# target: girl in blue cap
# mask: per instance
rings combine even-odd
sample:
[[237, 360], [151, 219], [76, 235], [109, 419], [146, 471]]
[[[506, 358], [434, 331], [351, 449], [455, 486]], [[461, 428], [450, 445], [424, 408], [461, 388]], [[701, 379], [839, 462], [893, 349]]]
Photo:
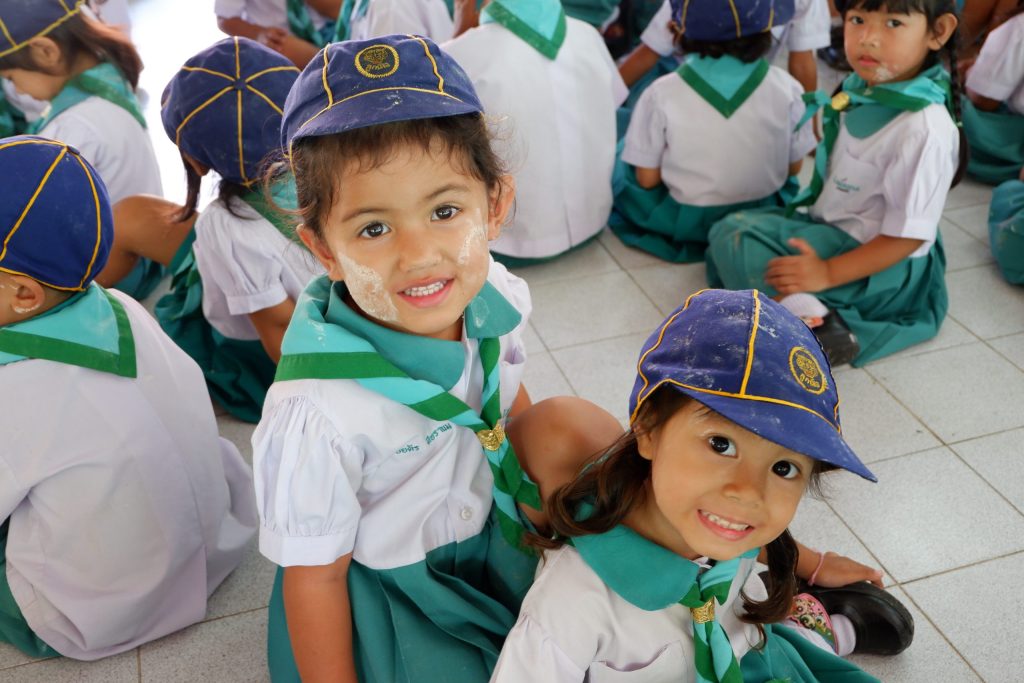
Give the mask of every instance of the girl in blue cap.
[[288, 96], [282, 128], [296, 180], [302, 240], [321, 261], [328, 275], [313, 280], [299, 299], [282, 344], [282, 357], [253, 441], [262, 553], [282, 567], [271, 600], [268, 643], [271, 678], [389, 683], [487, 680], [533, 575], [537, 559], [519, 544], [523, 530], [542, 523], [541, 499], [551, 478], [571, 476], [580, 461], [622, 433], [614, 417], [576, 398], [551, 399], [531, 406], [521, 383], [525, 353], [523, 335], [531, 306], [527, 285], [491, 259], [486, 244], [497, 236], [513, 202], [513, 183], [494, 154], [479, 100], [464, 70], [427, 38], [394, 35], [330, 45], [304, 70]]
[[[816, 338], [794, 315], [756, 291], [703, 290], [690, 297], [646, 340], [638, 361], [638, 375], [630, 398], [631, 430], [604, 455], [553, 494], [546, 504], [553, 535], [527, 537], [548, 551], [490, 680], [495, 683], [541, 680], [552, 683], [625, 680], [649, 683], [765, 683], [769, 681], [844, 683], [876, 680], [834, 654], [885, 643], [896, 652], [909, 644], [913, 622], [907, 610], [881, 590], [862, 583], [845, 590], [860, 603], [849, 619], [807, 594], [798, 595], [795, 621], [786, 621], [793, 609], [799, 548], [787, 530], [805, 490], [815, 488], [820, 473], [841, 467], [873, 481], [874, 477], [841, 438], [836, 387]], [[768, 565], [767, 588], [753, 568], [758, 559]]]
[[[112, 204], [138, 194], [162, 195], [159, 169], [135, 91], [142, 66], [140, 57], [127, 37], [119, 30], [109, 27], [82, 12], [84, 0], [0, 0], [0, 18], [7, 30], [0, 37], [0, 75], [12, 81], [16, 89], [36, 99], [50, 103], [48, 109], [27, 130], [74, 145], [95, 166], [109, 189]], [[144, 259], [130, 272], [114, 280], [100, 278], [102, 285], [115, 286], [139, 299], [148, 295], [163, 274], [161, 265]]]
[[771, 27], [785, 23], [792, 14], [792, 0], [747, 0], [734, 5], [713, 0], [672, 0], [673, 18], [682, 29], [679, 45], [688, 55], [677, 71], [661, 77], [643, 92], [633, 112], [614, 180], [614, 209], [608, 225], [625, 244], [648, 251], [666, 260], [685, 262], [703, 260], [710, 227], [719, 219], [739, 209], [782, 205], [782, 188], [799, 169], [803, 157], [815, 146], [811, 126], [797, 125], [805, 111], [800, 84], [783, 70], [769, 65], [763, 57], [772, 44]]
[[[281, 352], [281, 341], [299, 295], [309, 281], [324, 271], [295, 235], [295, 193], [290, 172], [275, 179], [268, 193], [258, 180], [267, 163], [279, 158], [281, 110], [299, 70], [281, 55], [246, 38], [229, 38], [212, 45], [187, 61], [164, 89], [161, 114], [165, 130], [180, 151], [188, 182], [188, 197], [166, 229], [158, 230], [147, 220], [117, 226], [135, 228], [131, 241], [146, 244], [146, 253], [171, 254], [172, 291], [158, 302], [156, 314], [166, 332], [193, 357], [204, 371], [212, 396], [232, 414], [247, 422], [257, 422]], [[218, 197], [195, 218], [202, 177], [212, 171], [220, 175]]]
[[[955, 58], [957, 17], [954, 0], [854, 0], [844, 5], [845, 51], [854, 71], [831, 100], [819, 92], [816, 102], [824, 106], [824, 138], [817, 148], [813, 179], [786, 210], [746, 210], [727, 217], [711, 229], [707, 263], [709, 283], [735, 289], [754, 287], [763, 289], [814, 326], [834, 365], [847, 362], [859, 366], [935, 336], [945, 316], [949, 304], [944, 280], [945, 260], [938, 225], [948, 191], [966, 169], [967, 145], [957, 127], [960, 93], [956, 71], [946, 72], [942, 61]], [[809, 206], [808, 214], [792, 214], [801, 206]]]
[[0, 417], [0, 523], [0, 640], [30, 655], [93, 660], [132, 649], [204, 619], [209, 595], [240, 562], [255, 532], [256, 518], [251, 471], [233, 444], [218, 437], [215, 416], [198, 366], [161, 331], [149, 313], [128, 295], [98, 286], [93, 280], [108, 256], [112, 234], [112, 216], [105, 188], [96, 170], [71, 146], [44, 138], [24, 136], [0, 140], [0, 385], [4, 389]]
[[971, 147], [968, 173], [992, 185], [1017, 178], [1024, 170], [1024, 2], [1002, 24], [989, 33], [977, 57], [967, 74], [966, 83], [967, 98], [964, 102], [964, 129]]

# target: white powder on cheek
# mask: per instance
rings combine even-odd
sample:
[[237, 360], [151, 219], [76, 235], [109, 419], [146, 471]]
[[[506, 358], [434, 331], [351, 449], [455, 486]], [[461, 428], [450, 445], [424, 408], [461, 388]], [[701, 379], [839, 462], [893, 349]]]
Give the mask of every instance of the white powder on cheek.
[[457, 256], [457, 262], [459, 266], [464, 266], [468, 263], [474, 247], [478, 245], [482, 246], [486, 249], [487, 239], [487, 226], [485, 222], [481, 222], [477, 228], [468, 232]]
[[336, 253], [335, 256], [341, 265], [345, 275], [345, 282], [352, 296], [365, 313], [382, 322], [396, 322], [398, 318], [398, 311], [389, 293], [384, 286], [384, 281], [381, 275], [370, 267], [359, 264], [341, 253]]

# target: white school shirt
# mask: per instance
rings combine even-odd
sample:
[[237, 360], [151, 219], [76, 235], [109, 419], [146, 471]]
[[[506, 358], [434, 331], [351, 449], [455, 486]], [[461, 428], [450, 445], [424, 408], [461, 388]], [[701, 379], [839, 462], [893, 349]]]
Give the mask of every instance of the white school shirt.
[[196, 221], [195, 258], [203, 284], [203, 314], [213, 328], [226, 337], [239, 340], [256, 340], [260, 338], [248, 315], [281, 303], [287, 299], [296, 300], [310, 280], [325, 272], [320, 262], [300, 244], [287, 238], [250, 206], [241, 200], [232, 200], [231, 207], [237, 215], [233, 215], [219, 198], [209, 204]]
[[806, 124], [794, 133], [794, 129], [805, 111], [801, 85], [784, 70], [772, 65], [761, 84], [727, 120], [675, 72], [660, 77], [645, 90], [634, 109], [626, 135], [622, 159], [632, 166], [661, 169], [662, 180], [675, 202], [697, 206], [717, 206], [764, 198], [779, 190], [788, 178], [788, 165], [807, 155], [816, 143], [811, 126]]
[[[689, 608], [679, 604], [655, 611], [644, 610], [623, 598], [608, 587], [572, 546], [564, 546], [558, 550], [545, 552], [534, 582], [523, 603], [517, 623], [507, 637], [490, 683], [516, 683], [539, 680], [549, 683], [687, 683], [695, 680], [692, 622]], [[744, 558], [739, 565], [737, 577], [747, 576], [745, 583], [738, 580], [733, 583], [726, 604], [716, 607], [716, 618], [727, 634], [738, 662], [760, 640], [756, 627], [739, 621], [744, 609], [739, 595], [741, 588], [750, 599], [760, 601], [768, 597], [761, 579], [752, 570], [756, 560]], [[638, 581], [657, 580], [657, 577], [637, 577]]]
[[925, 256], [934, 242], [945, 201], [959, 162], [959, 135], [956, 127], [943, 104], [932, 104], [918, 112], [904, 112], [875, 134], [863, 139], [855, 138], [842, 126], [829, 159], [829, 168], [822, 191], [810, 211], [812, 218], [837, 226], [862, 244], [880, 235], [918, 239], [924, 242], [910, 257]]
[[497, 22], [480, 25], [442, 46], [466, 70], [489, 116], [500, 120], [499, 126], [508, 134], [499, 135], [496, 152], [510, 167], [516, 182], [515, 215], [491, 247], [497, 253], [520, 257], [545, 257], [559, 254], [599, 233], [605, 226], [612, 206], [611, 177], [615, 159], [616, 133], [616, 110], [629, 94], [599, 33], [587, 23], [567, 17], [566, 38], [553, 61]]
[[41, 639], [62, 654], [77, 659], [92, 660], [126, 651], [200, 621], [205, 615], [208, 596], [240, 562], [257, 525], [250, 470], [232, 443], [220, 438], [204, 379], [198, 365], [172, 342], [144, 308], [125, 294], [109, 290], [125, 307], [134, 336], [138, 377], [130, 378], [47, 360], [29, 359], [0, 366], [0, 432], [5, 440], [0, 452], [0, 519], [11, 517], [6, 553], [7, 577], [13, 595], [29, 626]]
[[988, 35], [974, 64], [967, 76], [967, 87], [985, 97], [1005, 103], [1010, 110], [1018, 114], [1024, 114], [1024, 14], [1018, 14], [1005, 22]]
[[[269, 28], [278, 28], [289, 30], [286, 0], [214, 0], [214, 12], [218, 18], [240, 18], [252, 24]], [[318, 29], [327, 23], [329, 19], [321, 15], [306, 5], [315, 27]]]
[[[276, 381], [268, 392], [262, 418], [253, 435], [254, 475], [260, 519], [260, 551], [277, 565], [326, 565], [351, 552], [354, 560], [371, 569], [389, 569], [421, 562], [430, 550], [480, 534], [491, 510], [493, 477], [474, 431], [447, 421], [437, 422], [361, 386], [354, 380], [304, 380]], [[526, 358], [522, 335], [531, 308], [527, 284], [492, 261], [488, 280], [523, 317], [516, 329], [500, 338], [500, 393], [502, 414], [507, 413], [518, 391]], [[484, 377], [476, 340], [464, 338], [465, 364], [461, 377], [449, 392], [479, 412]]]
[[38, 135], [64, 142], [74, 147], [92, 164], [103, 180], [113, 204], [126, 197], [141, 194], [163, 195], [159, 168], [149, 134], [134, 117], [121, 107], [100, 97], [92, 96], [62, 112], [46, 125]]
[[444, 0], [370, 0], [365, 14], [361, 16], [352, 16], [349, 28], [349, 40], [363, 40], [393, 34], [409, 34], [426, 36], [439, 44], [452, 38], [454, 31], [454, 23]]
[[[830, 18], [827, 0], [795, 0], [793, 16], [789, 23], [771, 28], [773, 38], [772, 47], [765, 59], [774, 63], [784, 47], [788, 52], [806, 51], [830, 45]], [[665, 0], [641, 35], [640, 41], [663, 58], [672, 54], [676, 48], [671, 30], [667, 27], [672, 17], [669, 0]]]

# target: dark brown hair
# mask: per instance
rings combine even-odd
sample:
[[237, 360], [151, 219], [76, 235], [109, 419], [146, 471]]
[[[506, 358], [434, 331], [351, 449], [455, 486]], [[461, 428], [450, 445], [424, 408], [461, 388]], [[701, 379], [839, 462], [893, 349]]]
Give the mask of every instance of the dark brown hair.
[[[51, 39], [59, 46], [62, 54], [65, 72], [69, 70], [80, 53], [90, 53], [100, 60], [111, 63], [118, 67], [133, 89], [137, 87], [140, 74], [143, 67], [141, 58], [129, 38], [119, 30], [85, 15], [80, 11], [44, 36]], [[62, 75], [44, 70], [34, 62], [29, 49], [21, 49], [0, 58], [0, 70], [17, 69], [46, 73], [53, 76]]]
[[[547, 501], [546, 507], [553, 536], [547, 537], [532, 533], [525, 536], [526, 543], [535, 547], [549, 549], [561, 547], [572, 537], [603, 533], [620, 524], [634, 507], [645, 501], [651, 474], [651, 462], [639, 455], [636, 432], [651, 433], [660, 429], [681, 409], [695, 399], [667, 386], [657, 390], [642, 404], [633, 428], [617, 441], [604, 456], [585, 468], [574, 481], [557, 489]], [[766, 546], [768, 573], [767, 585], [768, 597], [764, 602], [756, 602], [741, 594], [745, 613], [741, 620], [756, 625], [763, 638], [762, 625], [782, 621], [790, 614], [796, 590], [796, 570], [798, 550], [790, 532], [786, 530]], [[820, 492], [818, 478], [821, 473], [835, 468], [816, 459], [809, 477], [808, 489], [816, 493]], [[582, 504], [592, 506], [593, 512], [583, 520], [579, 519]]]
[[460, 164], [469, 175], [483, 182], [489, 190], [500, 186], [500, 180], [505, 171], [502, 163], [492, 149], [491, 138], [482, 114], [463, 114], [452, 116], [392, 122], [360, 128], [337, 134], [300, 139], [291, 148], [291, 163], [295, 175], [298, 204], [304, 225], [319, 238], [323, 238], [323, 224], [335, 201], [339, 178], [344, 169], [353, 168], [361, 173], [390, 162], [401, 148], [412, 145], [431, 151], [438, 142], [453, 164]]
[[[187, 195], [185, 203], [176, 218], [176, 222], [186, 222], [196, 214], [201, 186], [202, 178], [185, 158], [182, 152], [182, 160], [186, 176]], [[232, 206], [233, 200], [241, 198], [252, 191], [244, 185], [221, 178], [218, 187], [218, 198], [232, 215], [238, 218], [245, 218], [235, 212]]]
[[753, 62], [763, 57], [771, 49], [772, 39], [771, 31], [765, 31], [727, 41], [705, 41], [689, 39], [683, 33], [678, 40], [678, 49], [687, 54], [697, 54], [704, 57], [719, 58], [725, 56], [732, 56], [746, 63]]

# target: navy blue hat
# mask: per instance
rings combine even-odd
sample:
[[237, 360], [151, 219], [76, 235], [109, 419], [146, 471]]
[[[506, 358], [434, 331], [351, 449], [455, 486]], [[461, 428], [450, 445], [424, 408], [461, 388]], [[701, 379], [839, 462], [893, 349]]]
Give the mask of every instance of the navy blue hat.
[[79, 12], [86, 0], [0, 0], [0, 24], [5, 28], [0, 33], [0, 58], [19, 50], [32, 39], [48, 34], [58, 26]]
[[347, 41], [327, 45], [304, 69], [288, 97], [282, 130], [282, 144], [289, 148], [297, 139], [333, 134], [364, 127], [398, 121], [431, 118], [482, 112], [483, 108], [469, 78], [457, 62], [428, 38], [409, 35], [389, 35], [362, 41]]
[[17, 136], [0, 140], [0, 233], [0, 271], [30, 277], [49, 287], [62, 290], [79, 291], [85, 289], [106, 263], [113, 238], [113, 221], [107, 191], [97, 172], [75, 149], [61, 142], [34, 136]]
[[806, 325], [776, 302], [757, 291], [704, 290], [689, 297], [684, 305], [674, 311], [644, 344], [638, 365], [638, 375], [630, 399], [631, 423], [646, 398], [665, 384], [691, 397], [740, 426], [772, 442], [812, 458], [838, 466], [870, 480], [877, 480], [843, 440], [838, 412], [839, 398], [826, 358], [816, 338]]
[[794, 0], [671, 0], [672, 19], [683, 29], [685, 38], [701, 41], [723, 42], [768, 31], [772, 28], [789, 22], [794, 14]]
[[223, 39], [189, 59], [167, 85], [163, 93], [161, 116], [166, 133], [179, 149], [231, 182], [248, 185], [259, 178], [260, 165], [271, 151], [279, 148], [282, 109], [288, 94], [298, 75], [298, 69], [280, 54], [248, 38]]

